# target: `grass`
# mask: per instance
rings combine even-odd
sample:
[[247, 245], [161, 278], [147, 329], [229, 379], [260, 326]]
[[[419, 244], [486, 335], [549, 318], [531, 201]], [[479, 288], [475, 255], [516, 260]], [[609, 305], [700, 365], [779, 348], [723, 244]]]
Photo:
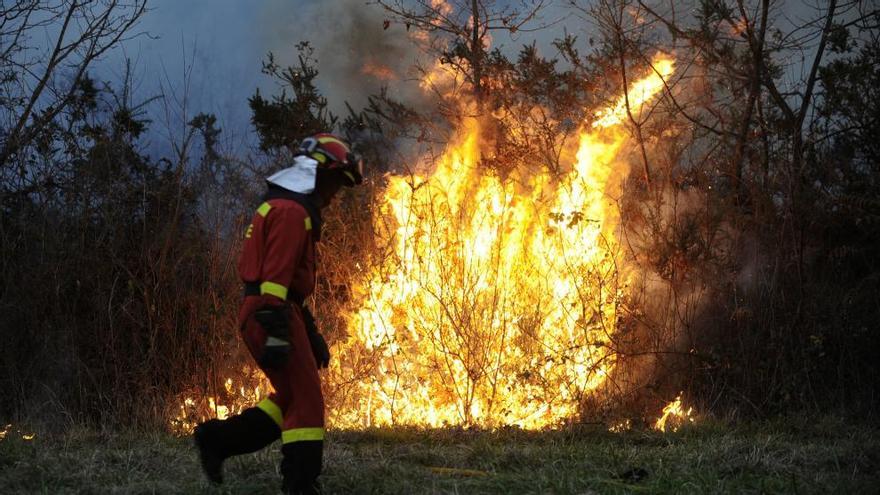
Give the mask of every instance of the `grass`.
[[[651, 431], [608, 432], [598, 427], [580, 427], [550, 432], [389, 429], [361, 432], [331, 432], [328, 436], [323, 482], [326, 493], [530, 493], [553, 494], [659, 493], [875, 493], [880, 490], [880, 427], [850, 423], [838, 417], [824, 417], [818, 420], [803, 417], [735, 425], [706, 421], [674, 433], [663, 434]], [[226, 461], [226, 484], [216, 488], [203, 480], [190, 440], [161, 433], [139, 434], [103, 434], [77, 428], [56, 436], [39, 434], [29, 442], [13, 429], [0, 443], [0, 493], [187, 493], [278, 493], [279, 480], [276, 470], [280, 458], [277, 445], [258, 453]]]

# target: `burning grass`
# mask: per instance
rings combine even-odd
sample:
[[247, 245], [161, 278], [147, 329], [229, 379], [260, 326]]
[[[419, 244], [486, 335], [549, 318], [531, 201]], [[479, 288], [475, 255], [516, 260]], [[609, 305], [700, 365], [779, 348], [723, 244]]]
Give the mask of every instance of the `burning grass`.
[[628, 88], [629, 94], [597, 112], [563, 151], [563, 171], [553, 171], [537, 166], [529, 170], [512, 170], [505, 179], [481, 163], [485, 126], [478, 118], [465, 118], [439, 160], [425, 164], [409, 176], [391, 176], [379, 197], [373, 221], [380, 255], [353, 285], [353, 313], [349, 320], [347, 340], [337, 345], [328, 378], [331, 385], [350, 382], [352, 376], [364, 377], [351, 384], [329, 409], [331, 425], [348, 428], [394, 425], [440, 426], [457, 425], [538, 429], [576, 419], [586, 400], [601, 401], [602, 390], [618, 363], [614, 343], [626, 300], [629, 275], [619, 237], [619, 216], [616, 202], [630, 167], [623, 151], [631, 142], [624, 125], [629, 111], [640, 115], [657, 98], [674, 69], [674, 61], [658, 57], [651, 72]]
[[[803, 416], [734, 426], [708, 421], [686, 426], [674, 433], [661, 434], [647, 427], [612, 434], [603, 426], [584, 425], [552, 431], [439, 429], [427, 430], [412, 428], [374, 429], [358, 432], [331, 431], [328, 443], [324, 481], [326, 493], [544, 493], [563, 494], [614, 493], [875, 493], [880, 469], [880, 431], [876, 426], [860, 425], [840, 418]], [[32, 442], [13, 434], [0, 441], [0, 493], [275, 493], [278, 483], [275, 467], [280, 460], [277, 447], [229, 461], [226, 484], [219, 490], [204, 483], [188, 438], [176, 438], [163, 433], [137, 434], [104, 434], [73, 428], [61, 436], [40, 432]]]

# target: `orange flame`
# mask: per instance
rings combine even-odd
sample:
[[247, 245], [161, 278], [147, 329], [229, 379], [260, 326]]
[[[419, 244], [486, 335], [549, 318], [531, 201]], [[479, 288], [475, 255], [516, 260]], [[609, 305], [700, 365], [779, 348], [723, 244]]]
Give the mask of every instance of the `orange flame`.
[[[327, 384], [334, 393], [328, 413], [330, 426], [346, 428], [400, 424], [428, 426], [459, 425], [499, 426], [514, 425], [535, 430], [575, 418], [586, 398], [599, 392], [617, 363], [610, 346], [617, 330], [618, 306], [624, 297], [629, 275], [618, 246], [618, 216], [614, 199], [630, 167], [619, 153], [629, 137], [621, 125], [627, 117], [626, 99], [622, 97], [580, 130], [576, 150], [565, 154], [567, 167], [562, 175], [516, 171], [505, 181], [480, 166], [481, 127], [477, 119], [466, 119], [431, 173], [389, 178], [374, 215], [378, 253], [385, 253], [353, 283], [354, 313], [349, 317], [348, 340], [335, 344]], [[272, 389], [259, 372], [247, 366], [213, 395], [199, 398], [183, 396], [170, 422], [172, 429], [183, 434], [208, 417], [226, 418], [259, 401]], [[629, 107], [635, 116], [664, 88], [664, 81], [674, 70], [673, 60], [658, 58], [651, 73], [629, 87]], [[436, 88], [454, 85], [454, 77], [438, 62], [421, 83]], [[629, 428], [621, 423], [613, 431]]]
[[620, 124], [628, 118], [627, 111], [627, 100], [631, 110], [635, 109], [637, 119], [645, 105], [659, 92], [664, 88], [666, 79], [674, 72], [674, 61], [666, 58], [656, 58], [652, 64], [653, 74], [634, 83], [626, 95], [622, 95], [613, 106], [603, 109], [596, 113], [596, 120], [592, 123], [592, 127], [608, 127]]
[[367, 76], [370, 76], [376, 79], [384, 81], [390, 81], [398, 78], [394, 71], [386, 65], [380, 63], [368, 62], [362, 66], [361, 73]]
[[177, 410], [173, 412], [169, 424], [171, 430], [180, 434], [190, 433], [198, 423], [210, 418], [226, 419], [257, 403], [271, 391], [271, 387], [262, 372], [249, 366], [244, 366], [237, 378], [227, 378], [223, 385], [223, 389], [216, 394], [203, 397], [184, 396], [180, 400]]
[[[430, 174], [390, 178], [374, 217], [379, 252], [386, 252], [353, 288], [356, 311], [350, 318], [347, 341], [337, 345], [330, 373], [331, 383], [346, 384], [348, 399], [329, 411], [334, 427], [358, 427], [395, 424], [545, 427], [575, 418], [585, 398], [599, 390], [617, 363], [609, 344], [615, 335], [619, 304], [625, 296], [628, 273], [619, 251], [616, 197], [629, 165], [618, 155], [629, 137], [621, 125], [627, 113], [624, 98], [597, 114], [596, 122], [581, 130], [576, 153], [570, 153], [566, 174], [514, 172], [514, 176], [503, 181], [480, 166], [481, 127], [477, 119], [467, 119]], [[629, 108], [635, 113], [660, 92], [674, 69], [673, 60], [657, 59], [652, 73], [629, 87]]]
[[426, 92], [434, 92], [448, 98], [452, 96], [456, 88], [460, 82], [454, 69], [438, 60], [436, 60], [431, 68], [425, 69], [420, 78], [419, 85], [422, 90]]
[[614, 433], [620, 433], [628, 431], [632, 428], [632, 421], [629, 419], [622, 419], [624, 420], [619, 420], [615, 422], [608, 427], [608, 431]]
[[663, 410], [662, 415], [654, 424], [654, 429], [662, 432], [671, 431], [677, 431], [683, 425], [689, 422], [692, 423], [695, 421], [693, 417], [693, 408], [684, 409], [682, 402], [680, 393], [675, 400], [666, 405]]
[[[4, 440], [7, 436], [13, 429], [13, 424], [6, 424], [0, 431], [0, 441]], [[36, 437], [36, 433], [28, 433], [18, 430], [17, 432], [23, 440], [28, 441], [32, 441]]]

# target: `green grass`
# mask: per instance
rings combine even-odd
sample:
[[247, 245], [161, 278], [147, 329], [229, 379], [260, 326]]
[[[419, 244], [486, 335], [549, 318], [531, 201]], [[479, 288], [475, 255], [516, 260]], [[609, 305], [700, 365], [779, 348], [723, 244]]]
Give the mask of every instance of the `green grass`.
[[[597, 427], [581, 427], [549, 432], [387, 429], [364, 432], [331, 432], [328, 436], [323, 482], [326, 493], [530, 493], [553, 494], [667, 493], [880, 493], [880, 427], [852, 424], [840, 418], [826, 417], [819, 419], [800, 418], [734, 425], [706, 421], [669, 435], [645, 430], [614, 434]], [[28, 442], [13, 430], [0, 443], [0, 493], [278, 493], [277, 467], [280, 457], [277, 445], [258, 453], [226, 461], [226, 484], [216, 488], [203, 480], [190, 440], [163, 434], [102, 434], [75, 428], [58, 436], [39, 434]]]

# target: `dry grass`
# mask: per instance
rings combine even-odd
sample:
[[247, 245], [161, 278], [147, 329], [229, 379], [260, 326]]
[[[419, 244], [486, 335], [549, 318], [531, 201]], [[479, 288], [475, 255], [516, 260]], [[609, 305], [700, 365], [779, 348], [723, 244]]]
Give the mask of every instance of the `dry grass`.
[[[552, 432], [433, 430], [380, 430], [365, 432], [334, 432], [329, 436], [324, 481], [326, 493], [524, 493], [569, 494], [614, 493], [875, 493], [880, 483], [880, 429], [832, 417], [819, 419], [799, 418], [735, 425], [707, 422], [670, 435], [638, 430], [616, 435], [592, 426]], [[11, 432], [0, 444], [0, 493], [277, 493], [278, 483], [276, 469], [279, 459], [277, 447], [227, 462], [227, 483], [218, 489], [203, 481], [194, 452], [187, 439], [160, 434], [104, 434], [83, 430], [72, 430], [58, 436], [40, 435], [30, 442]]]

